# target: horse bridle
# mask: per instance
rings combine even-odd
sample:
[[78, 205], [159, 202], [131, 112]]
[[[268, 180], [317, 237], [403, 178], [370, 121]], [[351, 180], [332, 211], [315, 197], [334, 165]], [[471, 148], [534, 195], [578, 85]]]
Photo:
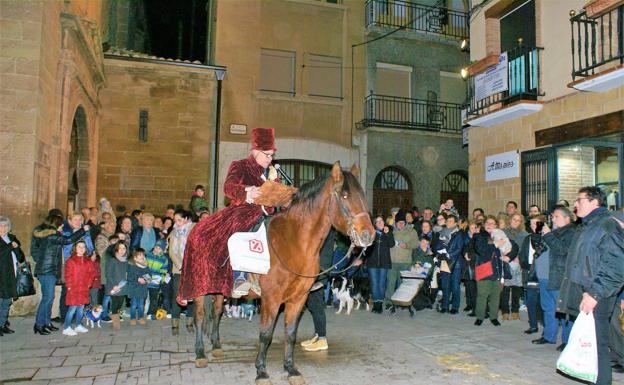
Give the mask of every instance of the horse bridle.
[[[353, 221], [359, 217], [368, 216], [368, 213], [364, 211], [354, 214], [351, 213], [341, 200], [337, 189], [332, 189], [331, 193], [330, 204], [331, 206], [331, 198], [335, 198], [337, 205], [346, 221], [348, 226], [348, 235], [350, 238], [353, 245], [354, 242], [363, 245], [364, 243], [358, 234]], [[360, 246], [365, 250], [367, 246]]]
[[[340, 260], [328, 268], [314, 275], [307, 275], [296, 272], [290, 269], [288, 265], [284, 262], [273, 245], [270, 238], [268, 240], [269, 247], [272, 249], [274, 254], [285, 269], [295, 275], [307, 278], [316, 278], [331, 271], [350, 257], [355, 247], [354, 239], [358, 241], [360, 244], [364, 244], [357, 233], [353, 221], [357, 218], [368, 214], [367, 212], [363, 211], [356, 214], [352, 214], [340, 199], [337, 189], [332, 189], [330, 199], [330, 203], [328, 206], [328, 214], [331, 207], [331, 202], [332, 198], [336, 197], [336, 202], [349, 227], [348, 234], [351, 240], [351, 243], [347, 252]], [[359, 255], [345, 268], [335, 273], [340, 274], [350, 269], [354, 265], [356, 261], [361, 259], [366, 249], [366, 246], [362, 246]]]

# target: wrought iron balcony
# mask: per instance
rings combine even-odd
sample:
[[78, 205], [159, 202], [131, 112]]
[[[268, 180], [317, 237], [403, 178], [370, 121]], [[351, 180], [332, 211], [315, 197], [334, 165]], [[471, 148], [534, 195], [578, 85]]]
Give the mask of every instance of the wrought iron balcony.
[[[498, 78], [499, 79], [487, 78], [492, 75], [487, 72], [468, 77], [468, 92], [470, 101], [467, 113], [468, 119], [494, 111], [518, 101], [536, 101], [539, 96], [543, 96], [540, 87], [540, 54], [543, 48], [537, 47], [530, 47], [520, 44], [514, 49], [507, 51], [507, 58], [506, 79]], [[495, 86], [488, 86], [493, 82], [500, 83]], [[503, 89], [498, 92], [491, 92], [499, 89]]]
[[458, 104], [390, 96], [374, 94], [370, 93], [365, 100], [365, 118], [357, 124], [358, 128], [377, 127], [419, 130], [425, 131], [457, 134], [461, 134], [461, 112], [462, 106]]
[[407, 30], [436, 34], [457, 39], [469, 38], [469, 17], [468, 13], [441, 7], [431, 6], [400, 0], [366, 0], [366, 27], [375, 26], [395, 28], [403, 27]]
[[590, 19], [585, 10], [570, 18], [572, 37], [571, 43], [572, 51], [572, 62], [573, 66], [572, 75], [573, 79], [590, 76], [610, 67], [609, 64], [624, 64], [624, 4], [608, 12]]

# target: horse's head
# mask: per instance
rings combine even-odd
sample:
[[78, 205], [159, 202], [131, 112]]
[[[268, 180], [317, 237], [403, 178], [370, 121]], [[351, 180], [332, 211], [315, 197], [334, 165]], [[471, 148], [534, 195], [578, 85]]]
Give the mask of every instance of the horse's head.
[[349, 236], [354, 245], [361, 247], [366, 247], [373, 243], [375, 231], [368, 213], [367, 203], [362, 189], [356, 177], [359, 175], [359, 169], [354, 165], [349, 173], [341, 170], [340, 163], [336, 162], [333, 166], [331, 173], [330, 181], [331, 187], [330, 214], [332, 225], [339, 231]]

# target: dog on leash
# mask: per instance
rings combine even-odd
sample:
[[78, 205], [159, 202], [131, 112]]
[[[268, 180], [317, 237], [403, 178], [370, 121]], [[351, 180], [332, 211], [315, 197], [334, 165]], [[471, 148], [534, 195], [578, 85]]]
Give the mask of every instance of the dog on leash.
[[100, 323], [102, 318], [103, 308], [101, 305], [97, 305], [89, 309], [86, 313], [87, 324], [91, 329], [95, 328], [96, 323], [98, 328], [102, 327]]
[[339, 308], [336, 314], [340, 314], [346, 306], [346, 314], [350, 315], [351, 311], [355, 303], [356, 304], [355, 310], [359, 310], [362, 301], [366, 304], [366, 310], [369, 311], [367, 282], [351, 278], [341, 277], [332, 278], [331, 289], [333, 293], [339, 301]]

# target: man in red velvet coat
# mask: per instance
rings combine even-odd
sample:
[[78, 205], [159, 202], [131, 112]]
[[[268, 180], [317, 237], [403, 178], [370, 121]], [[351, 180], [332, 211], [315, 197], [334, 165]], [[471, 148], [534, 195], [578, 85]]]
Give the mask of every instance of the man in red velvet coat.
[[187, 300], [207, 294], [221, 293], [227, 296], [231, 295], [233, 283], [233, 273], [228, 258], [227, 242], [232, 233], [249, 231], [264, 213], [272, 214], [274, 209], [254, 204], [254, 200], [261, 196], [259, 188], [267, 179], [271, 180], [276, 178], [275, 171], [270, 165], [276, 150], [274, 140], [274, 128], [255, 128], [252, 132], [252, 149], [249, 157], [231, 163], [224, 185], [224, 194], [230, 201], [230, 205], [196, 224], [188, 236], [181, 274], [178, 299]]

